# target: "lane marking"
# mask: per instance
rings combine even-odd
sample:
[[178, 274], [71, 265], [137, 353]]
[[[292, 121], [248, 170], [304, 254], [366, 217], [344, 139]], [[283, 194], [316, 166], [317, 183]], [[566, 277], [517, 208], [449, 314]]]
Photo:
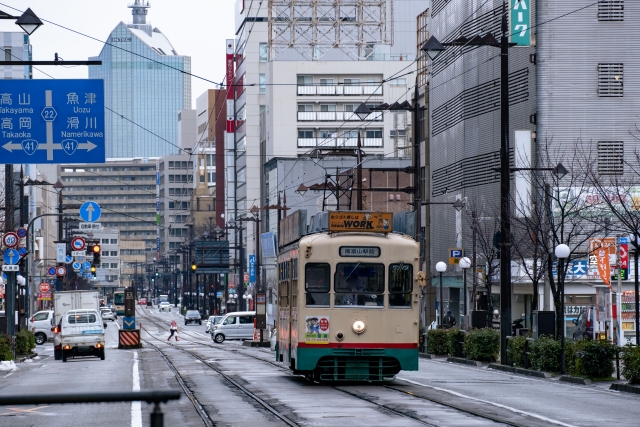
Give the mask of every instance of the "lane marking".
[[397, 379], [416, 385], [427, 388], [448, 393], [455, 396], [478, 402], [487, 404], [504, 409], [506, 409], [518, 414], [528, 416], [547, 422], [567, 427], [575, 427], [575, 426], [545, 417], [544, 416], [521, 410], [494, 402], [476, 398], [443, 388], [428, 385], [407, 379], [398, 377]]
[[[131, 407], [131, 427], [142, 427], [141, 401], [133, 401]], [[138, 364], [138, 352], [134, 350], [133, 355], [133, 380], [132, 391], [136, 392], [140, 390], [140, 382]]]

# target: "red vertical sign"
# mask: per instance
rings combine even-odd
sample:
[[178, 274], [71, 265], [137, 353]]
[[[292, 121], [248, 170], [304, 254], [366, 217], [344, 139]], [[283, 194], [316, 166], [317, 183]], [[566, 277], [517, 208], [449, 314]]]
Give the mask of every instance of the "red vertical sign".
[[234, 92], [235, 94], [234, 85], [234, 39], [226, 39], [226, 75], [227, 93], [226, 91], [227, 106], [226, 110], [227, 114], [227, 118], [226, 133], [232, 133], [235, 131], [234, 116], [235, 109], [234, 104]]

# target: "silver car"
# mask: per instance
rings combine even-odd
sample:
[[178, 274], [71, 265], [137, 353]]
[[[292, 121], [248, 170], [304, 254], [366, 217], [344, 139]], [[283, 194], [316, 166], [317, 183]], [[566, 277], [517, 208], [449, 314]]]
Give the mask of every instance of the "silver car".
[[171, 305], [169, 302], [165, 301], [164, 301], [159, 304], [159, 311], [166, 311], [170, 312], [171, 310]]
[[115, 319], [115, 313], [108, 308], [102, 308], [101, 311], [101, 315], [103, 320], [109, 320], [114, 321]]
[[36, 313], [29, 319], [28, 323], [28, 327], [35, 335], [36, 344], [43, 345], [48, 339], [52, 338], [52, 333], [53, 311], [48, 310], [46, 311], [40, 311]]
[[221, 320], [225, 317], [224, 316], [218, 315], [213, 315], [215, 316], [211, 316], [207, 319], [206, 328], [206, 332], [209, 333], [213, 330], [213, 326], [217, 324]]

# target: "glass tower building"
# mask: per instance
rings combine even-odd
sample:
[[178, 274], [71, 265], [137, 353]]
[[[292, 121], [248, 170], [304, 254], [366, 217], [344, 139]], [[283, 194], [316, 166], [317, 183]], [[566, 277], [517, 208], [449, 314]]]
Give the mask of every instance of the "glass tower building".
[[132, 6], [133, 24], [119, 23], [111, 33], [99, 56], [88, 59], [102, 61], [102, 66], [89, 66], [89, 79], [104, 79], [105, 96], [106, 156], [112, 158], [159, 157], [176, 152], [178, 144], [178, 111], [191, 108], [191, 77], [191, 57], [179, 55], [164, 34], [146, 22], [146, 16], [150, 5], [142, 0], [136, 0]]

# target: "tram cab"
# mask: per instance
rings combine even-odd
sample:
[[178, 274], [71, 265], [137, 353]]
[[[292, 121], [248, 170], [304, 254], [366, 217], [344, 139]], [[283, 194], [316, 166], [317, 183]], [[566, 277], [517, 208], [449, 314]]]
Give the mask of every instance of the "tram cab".
[[298, 211], [281, 222], [280, 252], [278, 258], [278, 331], [277, 360], [286, 363], [294, 371], [322, 381], [390, 381], [401, 370], [418, 370], [419, 315], [419, 300], [425, 275], [419, 271], [419, 245], [412, 237], [393, 232], [393, 215], [389, 213], [363, 212], [321, 212], [316, 216], [324, 216], [325, 228], [306, 235], [306, 222], [303, 212]]

